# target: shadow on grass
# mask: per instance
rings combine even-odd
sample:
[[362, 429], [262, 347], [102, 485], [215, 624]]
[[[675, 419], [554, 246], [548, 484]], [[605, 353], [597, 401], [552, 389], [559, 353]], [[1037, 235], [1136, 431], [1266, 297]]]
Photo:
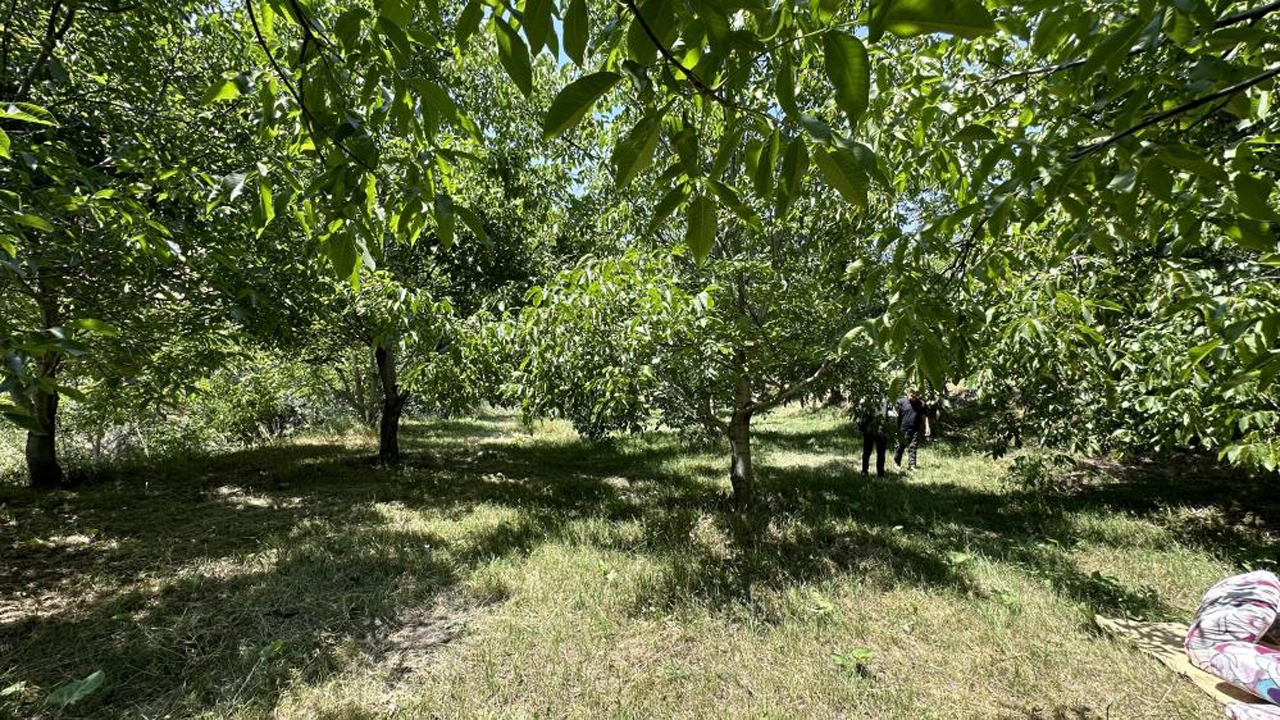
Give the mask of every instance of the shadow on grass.
[[1276, 477], [1249, 477], [1240, 470], [1221, 466], [1202, 457], [1190, 456], [1160, 464], [1145, 462], [1122, 464], [1110, 463], [1087, 469], [1090, 479], [1081, 489], [1060, 500], [1061, 507], [1069, 511], [1104, 510], [1152, 518], [1160, 524], [1176, 528], [1179, 541], [1205, 550], [1240, 566], [1277, 570], [1280, 566], [1280, 495], [1275, 492]]
[[[372, 469], [367, 452], [334, 446], [292, 445], [163, 464], [95, 486], [46, 496], [12, 489], [0, 493], [0, 547], [12, 572], [0, 576], [0, 688], [22, 680], [41, 690], [0, 700], [21, 715], [48, 713], [41, 700], [55, 685], [104, 667], [110, 681], [67, 716], [228, 714], [240, 710], [269, 712], [292, 682], [319, 682], [364, 656], [400, 612], [458, 594], [469, 573], [498, 557], [519, 556], [566, 536], [572, 523], [585, 519], [637, 524], [639, 537], [592, 539], [619, 552], [648, 555], [667, 567], [635, 612], [671, 609], [689, 603], [737, 612], [759, 612], [752, 595], [845, 574], [966, 594], [981, 594], [968, 569], [975, 555], [1017, 565], [1072, 599], [1100, 612], [1162, 618], [1174, 613], [1153, 594], [1080, 569], [1067, 550], [1075, 532], [1070, 523], [1000, 490], [956, 484], [909, 482], [904, 476], [864, 480], [842, 461], [807, 467], [760, 467], [761, 490], [774, 512], [771, 529], [745, 545], [707, 543], [700, 527], [710, 521], [721, 538], [733, 538], [720, 459], [689, 458], [687, 447], [669, 435], [604, 443], [523, 437], [508, 417], [411, 424], [404, 429], [405, 469]], [[1165, 511], [1181, 491], [1133, 478], [1067, 499], [1074, 511], [1097, 506], [1150, 515]], [[449, 540], [388, 519], [384, 503], [448, 520], [462, 520], [482, 505], [512, 510], [514, 518]], [[810, 434], [771, 427], [757, 436], [762, 449], [856, 452], [861, 441], [844, 424]], [[936, 445], [959, 449], [962, 439]]]

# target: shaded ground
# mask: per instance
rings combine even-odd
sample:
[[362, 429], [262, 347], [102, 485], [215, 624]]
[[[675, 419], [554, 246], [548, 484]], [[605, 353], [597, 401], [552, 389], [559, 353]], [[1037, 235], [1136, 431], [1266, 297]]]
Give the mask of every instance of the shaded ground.
[[1029, 496], [999, 483], [1007, 463], [990, 461], [957, 439], [927, 447], [921, 473], [866, 480], [855, 472], [853, 431], [836, 413], [789, 410], [760, 427], [760, 477], [775, 516], [769, 530], [749, 548], [734, 544], [725, 513], [725, 459], [661, 435], [603, 445], [582, 442], [558, 424], [529, 433], [502, 414], [407, 427], [408, 466], [401, 470], [371, 469], [367, 444], [296, 444], [120, 473], [95, 486], [49, 495], [0, 488], [0, 698], [0, 714], [53, 714], [44, 701], [53, 687], [102, 669], [108, 682], [65, 716], [361, 717], [554, 716], [1201, 717], [1213, 706], [1142, 655], [1095, 636], [1087, 621], [1089, 611], [1185, 621], [1206, 586], [1237, 567], [1275, 561], [1278, 546], [1248, 487], [1233, 479], [1108, 467], [1057, 498]]

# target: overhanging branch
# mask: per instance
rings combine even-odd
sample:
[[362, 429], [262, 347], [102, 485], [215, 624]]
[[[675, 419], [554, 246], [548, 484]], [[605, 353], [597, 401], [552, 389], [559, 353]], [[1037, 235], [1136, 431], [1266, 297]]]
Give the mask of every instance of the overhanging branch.
[[1251, 78], [1192, 100], [1169, 110], [1149, 117], [1129, 128], [1098, 142], [1078, 148], [1072, 152], [1072, 159], [1078, 160], [1112, 145], [1148, 127], [1161, 123], [1209, 103], [1229, 97], [1268, 80], [1280, 74], [1280, 64]]
[[763, 401], [753, 402], [749, 408], [752, 413], [766, 412], [797, 397], [808, 388], [829, 374], [836, 367], [833, 359], [827, 358], [814, 373], [777, 393], [772, 398]]
[[[1087, 58], [1080, 58], [1075, 60], [1013, 72], [994, 78], [989, 82], [996, 84], [1019, 79], [1041, 75], [1052, 74], [1081, 66], [1086, 62]], [[1255, 21], [1280, 9], [1280, 0], [1276, 0], [1269, 3], [1220, 18], [1213, 25], [1214, 30], [1220, 29], [1241, 23]], [[1129, 50], [1128, 55], [1132, 56], [1144, 53], [1159, 46], [1160, 42], [1150, 45], [1139, 46]]]

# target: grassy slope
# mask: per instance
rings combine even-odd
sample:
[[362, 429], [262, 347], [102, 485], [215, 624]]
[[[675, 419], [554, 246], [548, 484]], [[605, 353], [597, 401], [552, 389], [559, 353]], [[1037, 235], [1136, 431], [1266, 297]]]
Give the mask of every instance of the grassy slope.
[[[1233, 569], [1242, 554], [1276, 553], [1274, 544], [1213, 523], [1213, 503], [1215, 487], [1194, 481], [1153, 483], [1137, 475], [1094, 484], [1049, 512], [1001, 489], [1002, 464], [944, 442], [925, 447], [921, 473], [866, 480], [853, 473], [854, 438], [837, 415], [789, 410], [760, 425], [760, 472], [777, 513], [768, 535], [751, 551], [736, 551], [723, 516], [724, 457], [690, 451], [668, 435], [591, 447], [554, 423], [528, 435], [505, 415], [408, 427], [409, 469], [373, 471], [364, 442], [290, 445], [157, 468], [82, 490], [45, 496], [0, 489], [0, 689], [24, 680], [26, 688], [0, 698], [0, 714], [41, 714], [40, 701], [56, 683], [103, 668], [109, 682], [68, 715], [352, 718], [401, 716], [966, 717], [1210, 717], [1214, 705], [1147, 658], [1092, 633], [1086, 615], [1091, 610], [1187, 619], [1204, 588]], [[853, 659], [860, 648], [871, 652], [862, 667]]]

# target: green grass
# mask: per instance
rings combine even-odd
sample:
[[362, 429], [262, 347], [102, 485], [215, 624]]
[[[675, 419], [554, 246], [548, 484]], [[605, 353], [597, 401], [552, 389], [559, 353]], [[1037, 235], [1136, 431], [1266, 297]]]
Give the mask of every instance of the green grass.
[[1089, 612], [1187, 620], [1206, 586], [1252, 559], [1276, 556], [1277, 542], [1247, 516], [1256, 489], [1203, 477], [1123, 468], [1092, 478], [1067, 497], [1042, 501], [1008, 489], [999, 481], [1009, 463], [984, 457], [957, 440], [926, 445], [920, 473], [868, 480], [857, 475], [853, 430], [838, 414], [790, 409], [759, 424], [757, 470], [774, 515], [768, 530], [749, 547], [735, 545], [724, 502], [727, 459], [662, 434], [593, 446], [556, 423], [527, 432], [506, 414], [407, 427], [408, 464], [402, 471], [370, 468], [368, 440], [306, 442], [115, 473], [78, 490], [42, 495], [0, 488], [0, 693], [0, 715], [57, 716], [44, 700], [54, 687], [102, 669], [108, 680], [63, 717], [616, 717], [1167, 718], [1210, 717], [1214, 704], [1152, 660], [1091, 630]]

